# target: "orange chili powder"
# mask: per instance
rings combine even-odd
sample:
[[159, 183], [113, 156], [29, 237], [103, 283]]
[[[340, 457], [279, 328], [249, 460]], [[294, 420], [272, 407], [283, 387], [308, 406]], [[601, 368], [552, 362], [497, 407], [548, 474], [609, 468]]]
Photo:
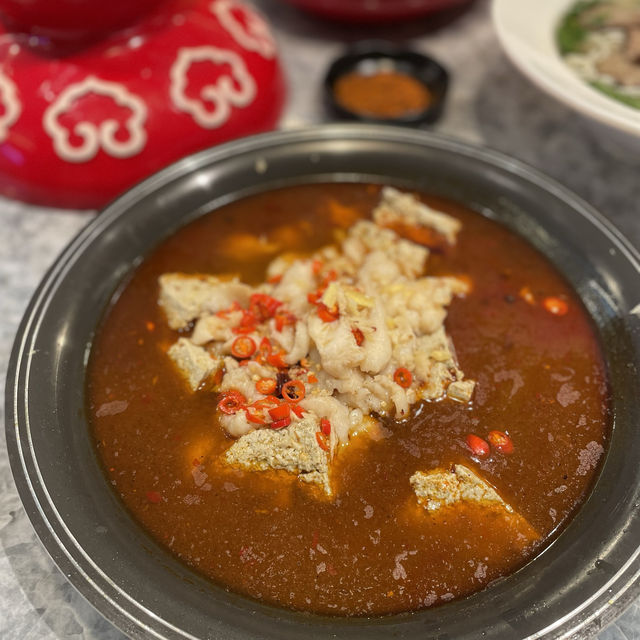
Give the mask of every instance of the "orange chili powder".
[[432, 97], [426, 86], [418, 80], [407, 74], [393, 71], [385, 71], [369, 75], [353, 72], [344, 75], [337, 79], [334, 85], [334, 94], [337, 101], [342, 107], [356, 113], [377, 118], [394, 118], [411, 115], [425, 110], [431, 102]]

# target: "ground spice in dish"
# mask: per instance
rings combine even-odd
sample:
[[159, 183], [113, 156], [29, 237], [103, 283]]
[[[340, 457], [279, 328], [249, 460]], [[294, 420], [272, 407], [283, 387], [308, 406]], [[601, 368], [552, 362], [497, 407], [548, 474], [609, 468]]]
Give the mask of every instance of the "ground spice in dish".
[[394, 71], [382, 71], [370, 75], [354, 72], [346, 74], [337, 79], [334, 85], [334, 93], [336, 101], [344, 108], [356, 113], [377, 118], [395, 118], [412, 115], [423, 111], [428, 107], [432, 100], [431, 94], [425, 85], [410, 75]]

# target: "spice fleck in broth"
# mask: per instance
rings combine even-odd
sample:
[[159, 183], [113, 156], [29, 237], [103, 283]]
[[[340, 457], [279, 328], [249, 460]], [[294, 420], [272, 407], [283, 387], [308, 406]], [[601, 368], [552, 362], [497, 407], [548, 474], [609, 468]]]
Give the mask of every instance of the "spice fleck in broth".
[[[469, 286], [448, 303], [445, 323], [463, 381], [476, 382], [469, 402], [446, 396], [415, 402], [407, 414], [378, 417], [338, 447], [329, 467], [330, 495], [318, 483], [302, 482], [297, 474], [281, 470], [257, 470], [227, 463], [225, 456], [235, 442], [219, 420], [221, 398], [216, 379], [193, 392], [167, 353], [176, 341], [193, 335], [193, 323], [178, 331], [169, 328], [165, 311], [158, 304], [160, 276], [169, 273], [234, 275], [253, 287], [265, 281], [268, 265], [281, 253], [294, 252], [303, 259], [323, 246], [342, 241], [357, 221], [368, 218], [381, 197], [376, 185], [332, 184], [291, 187], [254, 196], [223, 207], [186, 227], [158, 247], [136, 271], [108, 311], [95, 339], [88, 371], [88, 405], [97, 448], [107, 476], [127, 507], [150, 533], [186, 563], [218, 583], [246, 595], [289, 608], [336, 615], [372, 615], [414, 610], [446, 602], [480, 589], [525, 563], [569, 520], [593, 482], [609, 431], [608, 391], [603, 360], [590, 320], [570, 286], [538, 252], [508, 230], [456, 203], [425, 196], [420, 199], [462, 223], [454, 245], [421, 237], [435, 247], [428, 256], [427, 277], [456, 277]], [[420, 494], [435, 480], [453, 483], [462, 499], [435, 505], [434, 493]], [[257, 429], [279, 434], [299, 422], [290, 412], [291, 424], [274, 431], [278, 418], [267, 418]], [[470, 500], [465, 469], [482, 481]], [[416, 381], [401, 372], [395, 383], [410, 390]], [[231, 356], [240, 362], [256, 359], [246, 351]], [[286, 403], [280, 394], [269, 408]]]

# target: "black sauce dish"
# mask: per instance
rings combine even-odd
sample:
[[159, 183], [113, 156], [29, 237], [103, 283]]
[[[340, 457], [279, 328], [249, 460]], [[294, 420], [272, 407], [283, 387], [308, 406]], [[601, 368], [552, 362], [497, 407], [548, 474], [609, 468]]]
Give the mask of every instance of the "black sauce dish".
[[[590, 638], [619, 614], [640, 593], [640, 409], [640, 318], [639, 313], [640, 257], [623, 236], [585, 202], [539, 172], [498, 153], [420, 131], [370, 125], [329, 125], [306, 130], [277, 132], [236, 141], [188, 157], [144, 181], [113, 202], [70, 243], [41, 282], [23, 318], [11, 356], [6, 389], [6, 434], [11, 467], [25, 509], [45, 548], [73, 585], [109, 620], [132, 638], [309, 639], [367, 640], [445, 638], [459, 639]], [[86, 360], [98, 325], [112, 297], [143, 257], [181, 226], [226, 203], [249, 194], [293, 184], [329, 181], [370, 181], [426, 191], [461, 202], [523, 235], [559, 268], [582, 298], [599, 334], [611, 384], [613, 427], [607, 454], [591, 494], [566, 529], [544, 551], [518, 571], [469, 597], [415, 613], [373, 618], [333, 618], [284, 610], [241, 596], [203, 579], [154, 542], [126, 511], [103, 475], [89, 432], [84, 393]]]
[[[337, 119], [356, 121], [367, 123], [390, 124], [415, 127], [433, 123], [442, 115], [449, 84], [449, 73], [440, 63], [433, 58], [410, 49], [404, 48], [385, 41], [363, 41], [355, 44], [334, 60], [327, 70], [324, 82], [325, 100], [330, 111]], [[425, 108], [405, 115], [392, 117], [377, 117], [368, 113], [348, 108], [336, 95], [336, 83], [348, 74], [358, 73], [369, 77], [377, 72], [396, 72], [413, 78], [429, 92], [430, 100]]]

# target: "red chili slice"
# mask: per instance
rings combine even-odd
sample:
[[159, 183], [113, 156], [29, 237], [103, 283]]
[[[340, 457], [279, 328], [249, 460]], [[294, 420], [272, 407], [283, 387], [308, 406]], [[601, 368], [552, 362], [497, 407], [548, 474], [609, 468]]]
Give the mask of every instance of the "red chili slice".
[[257, 360], [262, 363], [266, 362], [278, 368], [285, 368], [288, 366], [283, 357], [285, 354], [284, 350], [274, 351], [271, 342], [267, 337], [263, 337], [258, 348], [259, 354]]
[[263, 337], [258, 347], [259, 353], [257, 359], [262, 363], [266, 362], [267, 358], [271, 353], [271, 342], [267, 337]]
[[317, 313], [321, 320], [328, 323], [332, 322], [338, 319], [340, 314], [337, 305], [330, 309], [326, 305], [322, 303], [317, 303]]
[[245, 409], [245, 415], [248, 421], [254, 424], [263, 425], [267, 422], [264, 416], [260, 414], [252, 413], [249, 409]]
[[281, 350], [276, 353], [271, 353], [267, 358], [267, 362], [273, 366], [282, 369], [287, 368], [288, 364], [284, 361], [283, 357], [285, 354], [285, 352]]
[[226, 319], [229, 313], [241, 310], [241, 308], [238, 302], [233, 302], [231, 306], [229, 308], [221, 310], [216, 313], [216, 316]]
[[535, 305], [536, 302], [534, 294], [528, 286], [523, 286], [519, 292], [519, 296], [526, 302], [531, 305]]
[[356, 342], [357, 346], [361, 346], [363, 344], [364, 340], [364, 335], [360, 329], [358, 328], [352, 328], [352, 333]]
[[298, 402], [304, 398], [306, 391], [304, 383], [299, 380], [292, 380], [285, 383], [282, 387], [282, 397], [290, 402]]
[[406, 368], [400, 366], [394, 373], [393, 379], [397, 384], [403, 388], [410, 388], [412, 381], [412, 375], [410, 371]]
[[264, 398], [255, 401], [251, 406], [258, 408], [265, 408], [271, 405], [279, 405], [280, 401], [277, 397], [272, 395], [269, 395]]
[[569, 306], [567, 302], [561, 298], [557, 297], [546, 297], [543, 301], [543, 305], [546, 310], [553, 315], [559, 316], [563, 316], [567, 314], [569, 310]]
[[237, 390], [232, 390], [224, 393], [217, 406], [220, 411], [228, 415], [232, 415], [242, 408], [246, 405], [246, 397]]
[[328, 452], [329, 450], [329, 446], [327, 441], [328, 439], [326, 435], [319, 431], [315, 432], [317, 442], [320, 448]]
[[487, 439], [492, 446], [498, 451], [506, 455], [511, 455], [514, 451], [514, 446], [510, 437], [502, 431], [492, 430], [487, 434]]
[[335, 281], [336, 281], [338, 276], [336, 271], [332, 269], [328, 272], [323, 280], [322, 287], [327, 288], [330, 282]]
[[302, 418], [304, 414], [304, 411], [299, 405], [295, 404], [291, 404], [290, 407], [291, 411], [299, 418]]
[[254, 340], [248, 336], [240, 336], [233, 341], [231, 348], [231, 353], [235, 358], [244, 359], [251, 357], [256, 350], [256, 344]]
[[288, 312], [282, 313], [276, 313], [274, 318], [275, 322], [275, 327], [277, 331], [281, 332], [285, 326], [291, 326], [295, 325], [297, 320], [296, 316]]
[[290, 417], [286, 417], [275, 421], [270, 424], [270, 428], [276, 430], [281, 429], [291, 424], [291, 419]]
[[145, 494], [149, 502], [156, 504], [160, 502], [162, 498], [160, 493], [156, 491], [149, 491]]
[[220, 385], [224, 376], [224, 372], [222, 366], [221, 368], [217, 370], [213, 377], [213, 384], [216, 386]]
[[256, 329], [255, 325], [251, 325], [247, 326], [242, 326], [234, 327], [231, 329], [232, 333], [236, 334], [237, 335], [244, 335], [248, 334], [253, 333]]
[[242, 313], [243, 314], [239, 324], [246, 327], [253, 326], [257, 324], [259, 319], [257, 315], [253, 311], [249, 310], [243, 310]]
[[322, 418], [320, 421], [320, 425], [321, 431], [324, 435], [329, 436], [331, 432], [331, 424], [328, 418]]
[[282, 404], [269, 410], [268, 412], [273, 421], [278, 421], [287, 418], [289, 418], [290, 414], [290, 406], [286, 404]]
[[249, 309], [259, 320], [263, 321], [274, 316], [277, 308], [283, 304], [282, 302], [266, 294], [260, 293], [255, 293], [250, 296]]
[[314, 305], [317, 304], [322, 295], [323, 291], [318, 290], [317, 291], [308, 293], [307, 295], [307, 299], [309, 303]]
[[275, 379], [271, 378], [260, 378], [256, 383], [256, 390], [263, 395], [267, 395], [272, 394], [275, 392], [277, 384]]
[[466, 438], [466, 443], [469, 448], [474, 456], [479, 457], [486, 457], [490, 452], [490, 448], [488, 444], [485, 440], [474, 434], [468, 434]]

